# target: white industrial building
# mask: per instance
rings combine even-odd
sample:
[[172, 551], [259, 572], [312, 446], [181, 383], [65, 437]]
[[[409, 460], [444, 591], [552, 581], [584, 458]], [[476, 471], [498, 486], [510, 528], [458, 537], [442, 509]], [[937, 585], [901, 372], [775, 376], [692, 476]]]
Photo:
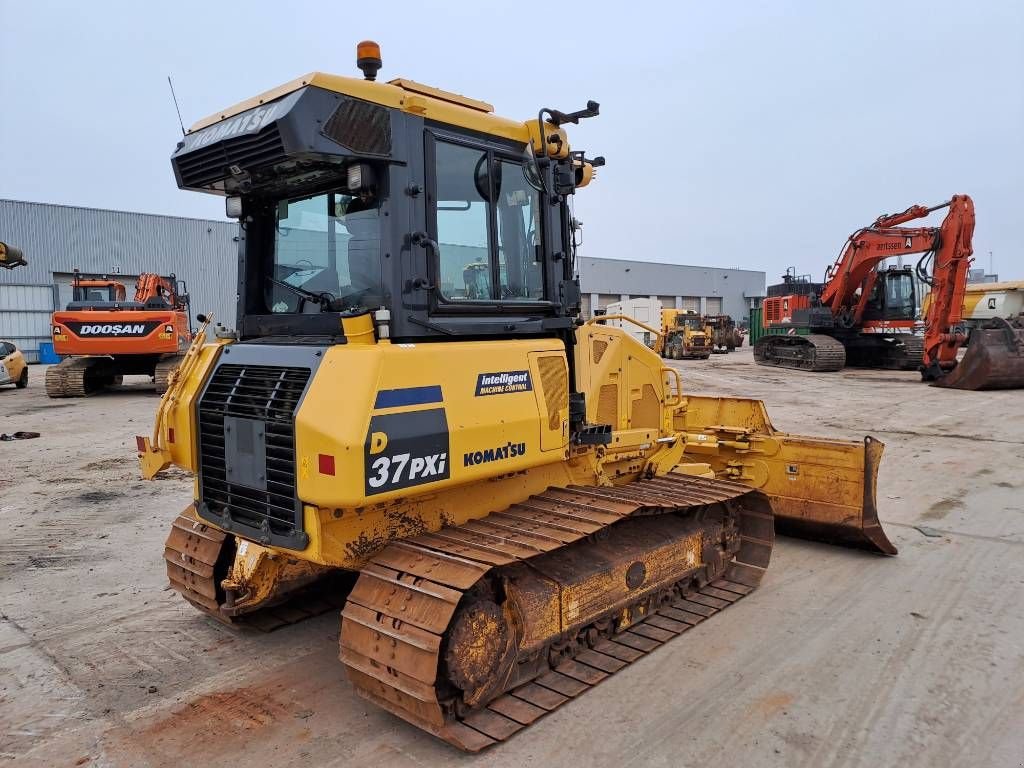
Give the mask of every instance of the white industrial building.
[[594, 309], [603, 309], [610, 303], [643, 297], [660, 300], [664, 308], [690, 309], [705, 314], [728, 314], [738, 321], [746, 320], [750, 307], [758, 306], [765, 294], [766, 272], [739, 269], [601, 258], [581, 257], [578, 263], [584, 318], [592, 317]]

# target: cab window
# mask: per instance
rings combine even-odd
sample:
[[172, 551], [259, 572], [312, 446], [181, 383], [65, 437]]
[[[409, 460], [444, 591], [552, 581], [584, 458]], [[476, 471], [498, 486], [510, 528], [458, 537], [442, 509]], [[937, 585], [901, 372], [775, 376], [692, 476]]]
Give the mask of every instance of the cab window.
[[279, 200], [275, 205], [275, 231], [273, 260], [265, 289], [267, 307], [273, 313], [320, 312], [320, 301], [328, 301], [332, 310], [379, 307], [383, 299], [380, 251], [379, 204], [375, 196], [369, 193], [357, 196], [339, 190], [317, 195]]
[[437, 140], [434, 144], [434, 204], [438, 250], [436, 270], [441, 300], [448, 303], [544, 301], [543, 265], [538, 261], [540, 207], [539, 193], [525, 180], [521, 161], [496, 157], [494, 151]]
[[439, 141], [435, 147], [437, 239], [439, 250], [439, 288], [444, 299], [454, 302], [473, 300], [491, 300], [493, 296], [490, 257], [490, 220], [488, 203], [490, 182], [487, 166], [487, 153], [476, 149]]

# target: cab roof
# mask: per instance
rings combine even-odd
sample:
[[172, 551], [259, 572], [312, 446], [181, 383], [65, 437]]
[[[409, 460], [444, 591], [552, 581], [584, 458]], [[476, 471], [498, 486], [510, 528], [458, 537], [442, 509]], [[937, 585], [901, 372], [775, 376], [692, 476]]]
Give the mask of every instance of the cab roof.
[[191, 126], [188, 133], [193, 133], [227, 119], [247, 110], [276, 100], [304, 87], [313, 86], [391, 108], [422, 116], [430, 120], [525, 143], [530, 139], [529, 127], [524, 123], [495, 115], [491, 104], [401, 78], [394, 79], [385, 83], [319, 72], [311, 72], [200, 120]]

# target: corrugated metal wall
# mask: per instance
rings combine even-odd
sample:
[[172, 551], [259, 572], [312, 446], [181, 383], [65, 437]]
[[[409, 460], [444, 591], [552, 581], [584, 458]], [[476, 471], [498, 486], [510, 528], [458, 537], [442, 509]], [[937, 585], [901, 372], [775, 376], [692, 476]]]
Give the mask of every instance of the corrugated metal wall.
[[[211, 312], [228, 325], [234, 325], [237, 283], [237, 224], [233, 222], [206, 220], [6, 200], [0, 200], [0, 240], [23, 249], [28, 265], [10, 270], [0, 270], [0, 286], [16, 284], [54, 285], [56, 273], [71, 273], [75, 267], [86, 273], [137, 275], [142, 272], [175, 273], [187, 282], [194, 316], [197, 312]], [[31, 322], [25, 318], [13, 320], [18, 313], [5, 311], [0, 317], [0, 338], [8, 338], [21, 331], [14, 323]], [[0, 301], [0, 310], [7, 310], [8, 306]], [[133, 280], [128, 287], [130, 295], [134, 288]]]
[[50, 340], [50, 316], [56, 306], [56, 293], [53, 285], [43, 284], [39, 285], [20, 283], [0, 283], [0, 339], [12, 342], [22, 350], [28, 363], [38, 362], [39, 343]]

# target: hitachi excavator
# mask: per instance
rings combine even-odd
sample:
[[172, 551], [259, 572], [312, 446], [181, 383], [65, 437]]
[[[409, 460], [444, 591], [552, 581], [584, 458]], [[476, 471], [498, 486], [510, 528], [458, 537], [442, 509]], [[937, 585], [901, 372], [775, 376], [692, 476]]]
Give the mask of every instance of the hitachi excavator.
[[882, 443], [795, 436], [775, 430], [759, 400], [688, 395], [676, 371], [623, 329], [581, 320], [575, 268], [577, 226], [568, 204], [604, 161], [570, 147], [567, 126], [598, 115], [597, 102], [571, 113], [545, 107], [525, 122], [498, 117], [489, 104], [405, 79], [376, 82], [380, 48], [366, 41], [357, 47], [362, 79], [313, 72], [196, 123], [172, 155], [179, 187], [226, 196], [226, 211], [241, 222], [236, 330], [203, 326], [161, 401], [152, 435], [137, 439], [144, 477], [173, 464], [196, 473], [196, 499], [173, 523], [164, 553], [170, 582], [193, 606], [219, 621], [268, 628], [341, 604], [340, 658], [356, 691], [366, 699], [466, 751], [499, 743], [754, 591], [768, 566], [776, 530], [895, 555], [878, 519], [874, 490]]
[[72, 288], [72, 300], [63, 311], [55, 312], [52, 317], [52, 332], [55, 352], [66, 357], [60, 363], [47, 369], [45, 381], [47, 394], [52, 398], [83, 397], [120, 384], [124, 375], [150, 375], [159, 394], [165, 392], [170, 373], [176, 368], [191, 340], [189, 317], [189, 299], [183, 284], [173, 274], [167, 277], [147, 272], [138, 277], [133, 302], [127, 302], [124, 283], [107, 276], [85, 277], [75, 270]]
[[[921, 371], [922, 380], [944, 387], [974, 390], [1024, 387], [1024, 323], [1005, 320], [975, 332], [960, 364], [957, 353], [967, 340], [967, 329], [961, 324], [965, 287], [971, 259], [975, 215], [973, 202], [968, 195], [954, 195], [949, 201], [933, 207], [914, 205], [902, 213], [880, 216], [874, 223], [853, 233], [821, 284], [787, 275], [784, 283], [770, 287], [763, 306], [765, 333], [754, 346], [755, 359], [759, 364], [815, 371], [834, 371], [849, 366]], [[931, 288], [923, 338], [914, 334], [916, 307], [914, 276]], [[939, 227], [906, 227], [898, 226], [948, 207], [947, 215]], [[922, 253], [915, 270], [898, 267], [878, 269], [887, 258]]]

